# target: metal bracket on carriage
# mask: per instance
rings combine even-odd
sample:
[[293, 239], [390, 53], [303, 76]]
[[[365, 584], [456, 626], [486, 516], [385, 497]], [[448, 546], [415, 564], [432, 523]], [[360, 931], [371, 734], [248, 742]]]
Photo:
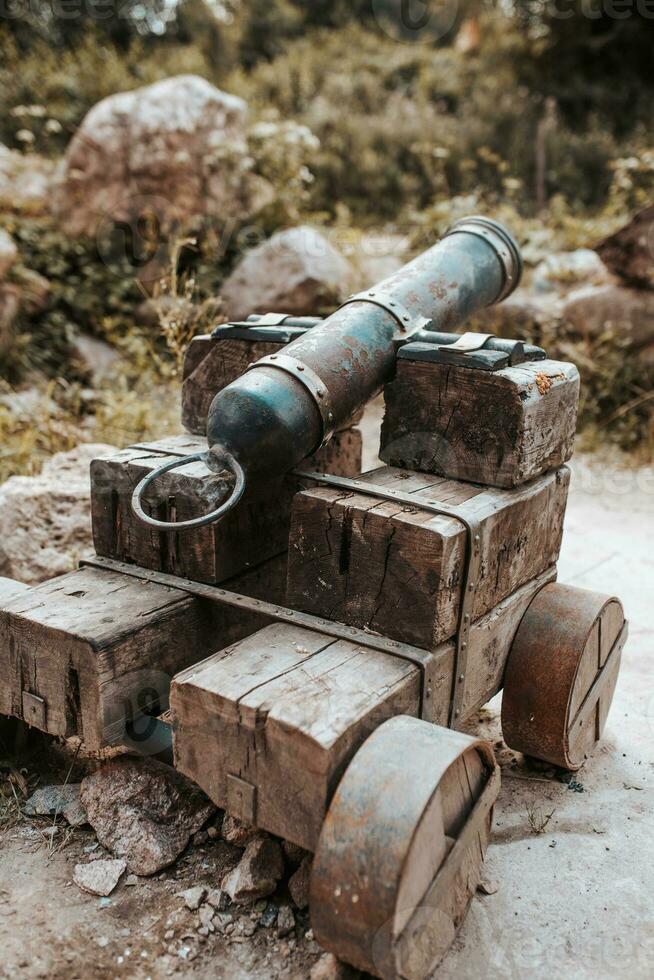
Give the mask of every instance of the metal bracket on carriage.
[[133, 565], [110, 558], [96, 556], [79, 561], [79, 567], [89, 567], [118, 572], [139, 580], [159, 584], [208, 601], [239, 608], [260, 615], [262, 619], [291, 624], [382, 652], [415, 665], [421, 672], [420, 719], [435, 722], [433, 695], [438, 665], [433, 652], [335, 621], [322, 618], [259, 599], [233, 592], [214, 585], [194, 581], [174, 575]]
[[533, 361], [543, 360], [548, 356], [543, 348], [518, 340], [499, 338], [492, 334], [469, 332], [460, 335], [436, 332], [424, 329], [413, 335], [412, 342], [400, 348], [397, 356], [402, 359], [470, 368], [491, 372]]
[[[519, 340], [502, 338], [486, 333], [467, 332], [463, 334], [436, 332], [421, 324], [421, 329], [411, 331], [411, 341], [398, 349], [398, 357], [403, 359], [467, 367], [491, 372], [529, 362], [547, 359], [547, 353], [543, 348]], [[245, 320], [220, 325], [213, 330], [212, 337], [220, 339], [238, 339], [254, 341], [267, 341], [287, 344], [303, 335], [309, 330], [323, 322], [321, 317], [297, 317], [282, 313], [252, 314]]]

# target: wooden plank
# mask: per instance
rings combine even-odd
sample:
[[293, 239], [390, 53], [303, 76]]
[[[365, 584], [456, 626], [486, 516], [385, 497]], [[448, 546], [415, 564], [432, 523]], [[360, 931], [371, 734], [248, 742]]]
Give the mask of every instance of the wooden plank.
[[[327, 806], [349, 760], [368, 735], [384, 721], [397, 714], [419, 715], [420, 669], [390, 655], [298, 627], [275, 624], [181, 672], [173, 681], [170, 698], [174, 717], [175, 765], [203, 788], [218, 806], [229, 808], [229, 780], [234, 776], [254, 787], [255, 809], [252, 814], [234, 813], [311, 851], [315, 846]], [[552, 569], [471, 626], [469, 675], [464, 698], [465, 718], [497, 691], [518, 622], [534, 593], [556, 574]], [[432, 691], [437, 724], [447, 721], [453, 681], [454, 646], [451, 641], [436, 650], [438, 680]], [[454, 837], [465, 809], [461, 793], [450, 792], [444, 815], [446, 836]], [[460, 774], [459, 781], [474, 793], [480, 775], [472, 771]]]
[[[122, 741], [126, 721], [145, 711], [166, 709], [171, 676], [180, 669], [208, 654], [218, 643], [227, 643], [242, 638], [268, 622], [252, 613], [208, 603], [171, 588], [137, 581], [119, 573], [83, 568], [1, 601], [0, 615], [0, 670], [4, 679], [0, 689], [0, 714], [22, 718], [44, 731], [61, 737], [80, 736], [91, 751]], [[245, 593], [283, 598], [286, 559], [280, 557], [231, 583]], [[43, 702], [41, 714], [26, 713], [25, 694], [33, 707]]]
[[171, 689], [176, 767], [196, 781], [220, 807], [228, 806], [228, 777], [233, 774], [256, 787], [256, 813], [252, 815], [256, 824], [312, 851], [315, 847], [326, 808], [347, 763], [366, 736], [388, 717], [397, 714], [418, 714], [420, 676], [417, 667], [381, 653], [303, 629], [277, 624], [177, 675]]
[[[98, 554], [211, 584], [217, 584], [287, 550], [292, 500], [299, 482], [292, 476], [270, 480], [249, 488], [240, 504], [216, 525], [180, 532], [161, 532], [143, 525], [133, 513], [130, 501], [134, 487], [147, 474], [165, 463], [206, 449], [206, 440], [197, 436], [182, 436], [135, 446], [107, 458], [91, 461], [92, 524], [95, 549]], [[227, 491], [222, 479], [198, 462], [180, 468], [163, 476], [150, 487], [145, 498], [145, 505], [150, 514], [164, 520], [186, 520], [209, 512]], [[313, 458], [305, 464], [341, 475], [357, 475], [360, 470], [362, 441], [359, 430], [349, 429], [339, 433]]]
[[385, 467], [363, 475], [360, 494], [319, 487], [299, 493], [294, 500], [290, 538], [288, 600], [293, 607], [430, 649], [454, 635], [457, 626], [466, 548], [466, 532], [459, 521], [365, 495], [365, 484], [382, 482], [414, 494], [417, 500], [441, 501], [482, 522], [481, 571], [471, 617], [478, 619], [521, 586], [555, 564], [560, 548], [570, 472], [565, 467], [512, 491], [486, 488], [432, 477], [434, 486], [424, 486], [425, 475]]
[[520, 485], [547, 471], [558, 468], [572, 456], [579, 398], [579, 373], [571, 363], [549, 360], [529, 363], [492, 372], [399, 359], [395, 379], [385, 389], [386, 411], [382, 426], [380, 458], [389, 464], [492, 486], [508, 488]]

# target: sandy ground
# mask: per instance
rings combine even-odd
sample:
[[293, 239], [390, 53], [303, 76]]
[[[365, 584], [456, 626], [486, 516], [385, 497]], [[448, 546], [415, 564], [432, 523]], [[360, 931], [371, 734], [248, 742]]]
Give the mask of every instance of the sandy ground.
[[[632, 980], [654, 977], [654, 688], [651, 678], [654, 575], [654, 470], [621, 471], [580, 460], [575, 465], [559, 580], [623, 597], [632, 628], [605, 739], [572, 788], [535, 771], [517, 774], [510, 768], [511, 754], [499, 745], [499, 757], [506, 766], [485, 873], [499, 885], [496, 894], [476, 897], [460, 935], [437, 974], [439, 980], [560, 977], [575, 980], [628, 977]], [[0, 840], [0, 977], [14, 978], [179, 977], [236, 980], [307, 976], [320, 951], [300, 920], [296, 936], [279, 940], [272, 931], [259, 929], [251, 939], [245, 935], [249, 919], [244, 918], [234, 939], [213, 936], [197, 947], [192, 914], [180, 909], [179, 889], [201, 882], [214, 885], [235, 856], [225, 844], [190, 849], [166, 876], [130, 887], [121, 884], [109, 901], [83, 894], [71, 883], [72, 869], [95, 839], [91, 831], [76, 831], [66, 847], [49, 856], [40, 829], [22, 823]], [[475, 729], [500, 743], [499, 706], [494, 701]], [[552, 813], [544, 832], [535, 834], [528, 818], [544, 821]], [[192, 962], [177, 951], [192, 948]]]

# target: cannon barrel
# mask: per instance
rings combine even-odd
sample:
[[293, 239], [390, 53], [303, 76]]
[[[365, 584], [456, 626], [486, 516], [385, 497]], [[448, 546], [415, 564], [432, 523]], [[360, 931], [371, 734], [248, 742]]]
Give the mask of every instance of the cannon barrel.
[[480, 309], [500, 302], [517, 287], [523, 269], [520, 251], [511, 235], [500, 223], [481, 217], [471, 217], [457, 222], [437, 244], [378, 285], [350, 298], [336, 312], [279, 351], [254, 363], [247, 372], [218, 393], [210, 406], [207, 423], [209, 451], [202, 457], [213, 470], [230, 469], [237, 477], [231, 498], [210, 515], [180, 525], [156, 521], [144, 513], [139, 502], [144, 489], [163, 469], [152, 474], [135, 489], [133, 504], [136, 514], [146, 523], [161, 528], [192, 527], [218, 519], [239, 500], [247, 483], [267, 476], [286, 473], [319, 448], [383, 387], [394, 375], [397, 349], [419, 331], [452, 332]]

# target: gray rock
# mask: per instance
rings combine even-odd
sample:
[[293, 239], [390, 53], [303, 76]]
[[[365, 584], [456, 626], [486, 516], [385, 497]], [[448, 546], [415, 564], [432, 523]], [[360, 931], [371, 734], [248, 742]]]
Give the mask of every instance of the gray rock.
[[559, 252], [548, 255], [533, 271], [532, 288], [538, 292], [561, 291], [581, 284], [588, 285], [604, 285], [614, 283], [614, 278], [598, 254], [591, 249], [584, 248], [569, 252]]
[[191, 837], [215, 811], [215, 807], [197, 787], [178, 772], [152, 759], [140, 759], [122, 756], [109, 762], [82, 782], [81, 799], [86, 808], [89, 820], [102, 844], [116, 856], [124, 858], [130, 871], [140, 875], [151, 875], [173, 863], [186, 847]]
[[58, 177], [53, 200], [54, 210], [66, 232], [72, 236], [102, 233], [103, 221], [119, 221], [134, 225], [147, 214], [155, 217], [163, 234], [193, 227], [204, 218], [215, 218], [224, 223], [248, 216], [258, 205], [256, 198], [261, 181], [252, 176], [246, 141], [246, 102], [221, 91], [202, 78], [191, 74], [168, 78], [139, 89], [108, 96], [90, 110], [69, 144]]
[[52, 196], [52, 189], [56, 166], [54, 161], [33, 153], [24, 154], [10, 149], [0, 143], [0, 207], [14, 212], [25, 211], [32, 215], [49, 213]]
[[110, 860], [99, 860], [86, 864], [77, 864], [74, 869], [73, 880], [81, 889], [94, 895], [105, 897], [111, 894], [117, 885], [127, 866], [123, 859]]
[[223, 889], [232, 900], [238, 904], [248, 903], [272, 894], [283, 874], [283, 859], [281, 849], [277, 842], [269, 838], [258, 838], [249, 843], [237, 867], [227, 875], [222, 884]]
[[230, 905], [229, 897], [222, 889], [214, 888], [209, 890], [206, 896], [206, 902], [210, 905], [217, 911], [221, 912], [226, 910]]
[[309, 896], [312, 861], [311, 857], [307, 855], [298, 869], [291, 877], [288, 884], [290, 894], [297, 907], [301, 909], [308, 907], [309, 903]]
[[92, 377], [94, 382], [99, 382], [112, 372], [118, 364], [120, 357], [116, 349], [106, 342], [85, 334], [77, 334], [73, 340], [72, 347], [75, 355]]
[[114, 447], [102, 444], [87, 444], [69, 452], [56, 454], [44, 466], [40, 474], [34, 477], [14, 476], [0, 486], [0, 574], [30, 584], [35, 584], [74, 569], [80, 558], [93, 553], [90, 513], [90, 483], [89, 468], [91, 459], [116, 451]]
[[279, 312], [298, 315], [316, 314], [326, 307], [338, 304], [351, 290], [353, 272], [349, 263], [319, 231], [308, 226], [299, 227], [279, 232], [247, 254], [224, 284], [221, 291], [226, 314], [232, 320], [245, 318], [252, 313]]
[[521, 339], [531, 339], [539, 337], [544, 329], [555, 329], [561, 318], [563, 302], [558, 293], [533, 293], [520, 288], [503, 302], [486, 308], [475, 314], [466, 325], [467, 329], [479, 330], [483, 332], [493, 332], [502, 337]]
[[185, 906], [192, 911], [198, 910], [205, 899], [207, 895], [207, 889], [201, 886], [196, 886], [179, 893], [184, 902]]
[[654, 342], [654, 291], [632, 289], [621, 286], [610, 285], [601, 287], [589, 286], [576, 290], [568, 295], [563, 308], [563, 317], [567, 328], [581, 337], [595, 339], [607, 331], [611, 331], [627, 341], [634, 347], [640, 347]]
[[27, 816], [45, 816], [53, 818], [57, 815], [63, 817], [70, 825], [75, 827], [82, 826], [88, 823], [87, 814], [80, 800], [80, 784], [67, 784], [59, 786], [52, 785], [39, 788], [26, 802], [23, 811]]
[[245, 848], [252, 840], [265, 835], [257, 828], [228, 814], [224, 814], [221, 832], [223, 838], [226, 842], [238, 847]]
[[295, 917], [290, 907], [288, 906], [282, 906], [279, 910], [277, 918], [277, 923], [276, 928], [277, 934], [280, 938], [288, 936], [295, 929]]

